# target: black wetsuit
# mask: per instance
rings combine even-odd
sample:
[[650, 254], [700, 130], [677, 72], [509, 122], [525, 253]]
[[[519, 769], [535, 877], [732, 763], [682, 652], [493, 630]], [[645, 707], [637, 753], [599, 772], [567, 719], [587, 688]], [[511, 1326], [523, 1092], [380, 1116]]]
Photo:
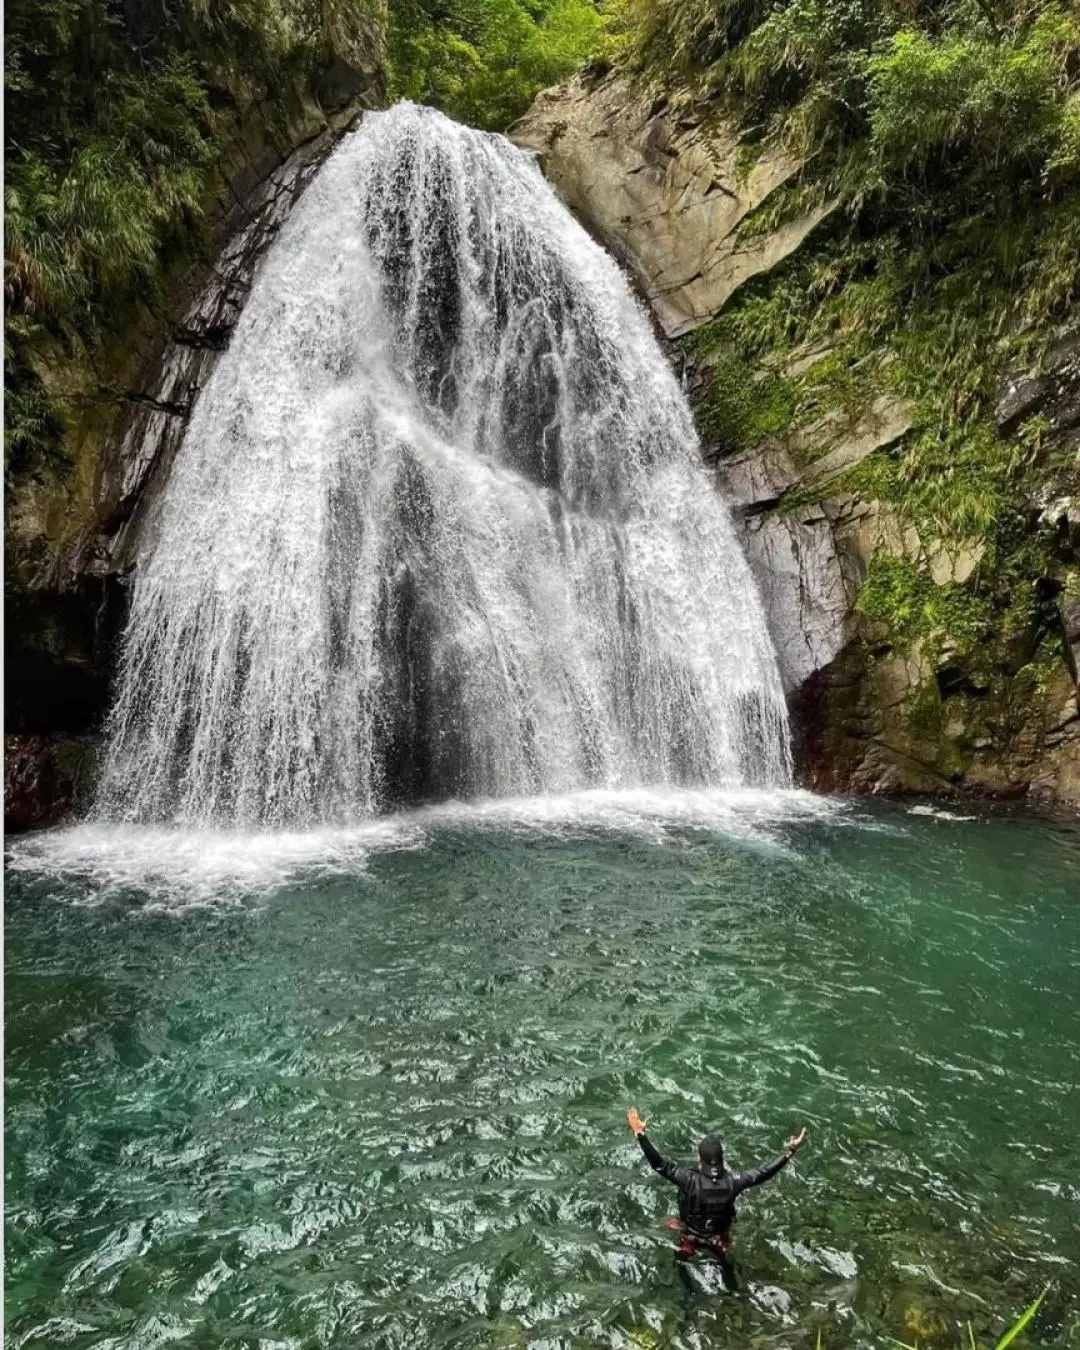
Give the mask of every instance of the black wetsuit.
[[696, 1244], [727, 1250], [721, 1239], [725, 1239], [736, 1216], [735, 1201], [739, 1194], [772, 1178], [790, 1161], [792, 1154], [786, 1151], [768, 1163], [747, 1171], [735, 1173], [725, 1170], [715, 1178], [697, 1168], [684, 1167], [666, 1159], [656, 1150], [645, 1134], [641, 1132], [637, 1137], [644, 1155], [655, 1171], [678, 1187], [680, 1216], [689, 1238]]

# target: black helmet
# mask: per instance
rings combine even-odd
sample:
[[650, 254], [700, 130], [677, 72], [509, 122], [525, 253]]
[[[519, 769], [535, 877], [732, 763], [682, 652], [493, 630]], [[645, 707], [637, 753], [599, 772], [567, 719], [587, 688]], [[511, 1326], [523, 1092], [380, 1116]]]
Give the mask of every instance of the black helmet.
[[723, 1145], [717, 1137], [707, 1136], [700, 1143], [698, 1149], [698, 1156], [702, 1167], [715, 1176], [719, 1175], [724, 1166], [724, 1158]]

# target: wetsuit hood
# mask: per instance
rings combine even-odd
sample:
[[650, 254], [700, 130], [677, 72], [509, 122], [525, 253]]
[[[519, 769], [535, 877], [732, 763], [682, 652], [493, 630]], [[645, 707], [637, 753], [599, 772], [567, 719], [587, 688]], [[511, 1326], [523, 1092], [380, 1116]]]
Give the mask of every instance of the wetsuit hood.
[[698, 1149], [698, 1157], [702, 1169], [715, 1177], [724, 1170], [724, 1153], [721, 1141], [714, 1136], [706, 1136], [700, 1143]]

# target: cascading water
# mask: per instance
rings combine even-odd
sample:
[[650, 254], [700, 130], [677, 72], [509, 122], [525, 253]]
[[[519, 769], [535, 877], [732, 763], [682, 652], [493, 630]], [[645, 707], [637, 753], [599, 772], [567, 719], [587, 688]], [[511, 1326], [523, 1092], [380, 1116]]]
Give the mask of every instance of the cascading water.
[[502, 138], [470, 131], [429, 110], [405, 105], [366, 117], [320, 170], [265, 260], [230, 346], [199, 400], [140, 557], [98, 809], [112, 819], [254, 826], [340, 823], [411, 801], [560, 792], [592, 786], [786, 784], [790, 778], [784, 698], [759, 602], [723, 505], [701, 465], [689, 408], [624, 277], [554, 196], [531, 159]]

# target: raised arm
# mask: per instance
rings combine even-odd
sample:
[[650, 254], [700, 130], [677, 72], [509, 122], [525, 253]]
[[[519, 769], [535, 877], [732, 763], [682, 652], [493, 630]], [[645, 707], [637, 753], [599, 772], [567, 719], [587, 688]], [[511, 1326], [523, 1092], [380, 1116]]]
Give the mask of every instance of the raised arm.
[[791, 1160], [797, 1150], [805, 1142], [806, 1130], [805, 1128], [797, 1135], [789, 1138], [782, 1153], [772, 1160], [756, 1168], [733, 1174], [732, 1181], [735, 1194], [768, 1181], [783, 1169]]
[[628, 1124], [635, 1135], [644, 1154], [651, 1167], [667, 1180], [680, 1187], [684, 1186], [690, 1178], [691, 1170], [663, 1157], [647, 1137], [645, 1130], [645, 1124], [635, 1108], [631, 1107], [627, 1113]]

